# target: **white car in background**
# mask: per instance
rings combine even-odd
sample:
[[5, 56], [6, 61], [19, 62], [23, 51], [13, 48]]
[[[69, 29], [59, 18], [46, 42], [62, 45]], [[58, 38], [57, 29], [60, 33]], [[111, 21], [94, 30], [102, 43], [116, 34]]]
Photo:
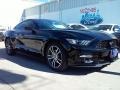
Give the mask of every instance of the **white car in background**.
[[101, 25], [97, 25], [99, 26], [92, 28], [99, 31], [103, 31], [108, 33], [112, 33], [120, 31], [120, 26], [116, 24], [99, 24]]
[[92, 30], [99, 31], [111, 34], [116, 36], [118, 40], [118, 46], [120, 50], [120, 26], [117, 24], [100, 24], [99, 26], [90, 28], [89, 30]]
[[69, 27], [73, 29], [88, 29], [86, 26], [78, 23], [71, 23], [73, 24], [68, 24]]

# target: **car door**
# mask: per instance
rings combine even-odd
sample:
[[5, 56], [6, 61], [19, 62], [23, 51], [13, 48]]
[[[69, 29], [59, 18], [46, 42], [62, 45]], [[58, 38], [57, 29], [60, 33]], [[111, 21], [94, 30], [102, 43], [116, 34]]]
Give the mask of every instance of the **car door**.
[[42, 36], [40, 36], [40, 33], [36, 24], [34, 21], [31, 21], [27, 22], [27, 23], [25, 27], [24, 37], [22, 38], [24, 38], [23, 41], [24, 43], [25, 41], [25, 47], [26, 45], [28, 50], [29, 48], [29, 52], [30, 51], [38, 53], [41, 53], [42, 37], [41, 39]]
[[21, 49], [22, 48], [23, 50], [26, 46], [24, 40], [23, 39], [25, 38], [23, 38], [25, 30], [26, 21], [20, 23], [16, 26], [15, 26], [14, 30], [15, 34], [14, 33], [15, 37], [15, 42], [16, 48], [20, 48]]
[[33, 35], [33, 31], [32, 31], [34, 27], [34, 25], [32, 21], [31, 20], [27, 20], [27, 21], [20, 23], [17, 27], [16, 25], [15, 30], [16, 44], [17, 49], [18, 48], [22, 48], [26, 50], [32, 51], [36, 51], [34, 49], [34, 47], [31, 47], [34, 45], [35, 35], [34, 33]]
[[26, 21], [21, 23], [15, 27], [16, 43], [17, 48], [22, 48], [26, 50], [28, 50], [34, 52], [41, 53], [41, 55], [44, 47], [45, 42], [47, 39], [49, 35], [47, 32], [46, 34], [47, 30], [45, 30], [50, 28], [45, 24], [44, 25], [41, 21], [38, 26], [37, 22], [36, 24], [35, 21], [28, 20]]
[[32, 47], [33, 50], [35, 50], [35, 52], [43, 54], [42, 52], [43, 52], [45, 42], [46, 42], [49, 36], [48, 31], [46, 30], [50, 29], [47, 24], [45, 24], [41, 21], [39, 21], [39, 26], [37, 22], [38, 21], [34, 22], [34, 26], [33, 30], [34, 28], [33, 32], [34, 31], [32, 35], [33, 39], [31, 40], [33, 40], [31, 44], [28, 46]]

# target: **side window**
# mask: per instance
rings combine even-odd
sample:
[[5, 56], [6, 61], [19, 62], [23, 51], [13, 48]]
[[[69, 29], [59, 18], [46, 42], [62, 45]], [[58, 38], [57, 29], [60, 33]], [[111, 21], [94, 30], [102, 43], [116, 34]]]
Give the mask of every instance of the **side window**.
[[[26, 30], [34, 30], [38, 29], [37, 25], [32, 21], [27, 21], [24, 28]], [[27, 28], [26, 29], [26, 27], [27, 27]]]
[[50, 26], [46, 23], [42, 22], [38, 22], [39, 29], [42, 30], [46, 30], [51, 29]]
[[25, 21], [19, 24], [15, 27], [15, 29], [20, 31], [21, 30], [30, 30], [37, 29], [37, 25], [36, 27], [35, 23], [32, 22], [34, 21], [28, 20], [30, 21]]
[[41, 31], [42, 30], [50, 29], [47, 25], [41, 24], [40, 27]]
[[18, 30], [21, 31], [19, 30], [24, 30], [24, 27], [26, 22], [22, 22], [16, 26], [15, 27], [14, 29], [18, 31]]

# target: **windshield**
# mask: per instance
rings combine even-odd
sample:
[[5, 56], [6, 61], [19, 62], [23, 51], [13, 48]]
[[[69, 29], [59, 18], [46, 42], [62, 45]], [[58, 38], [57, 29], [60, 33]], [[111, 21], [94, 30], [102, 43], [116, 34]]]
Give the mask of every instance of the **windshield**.
[[46, 29], [49, 30], [47, 29], [54, 30], [60, 30], [69, 29], [69, 27], [65, 24], [61, 22], [50, 20], [42, 20], [44, 21], [39, 21], [38, 24], [39, 28], [42, 29]]
[[50, 25], [55, 29], [68, 29], [68, 26], [66, 24], [59, 22], [54, 21], [48, 24], [52, 24]]

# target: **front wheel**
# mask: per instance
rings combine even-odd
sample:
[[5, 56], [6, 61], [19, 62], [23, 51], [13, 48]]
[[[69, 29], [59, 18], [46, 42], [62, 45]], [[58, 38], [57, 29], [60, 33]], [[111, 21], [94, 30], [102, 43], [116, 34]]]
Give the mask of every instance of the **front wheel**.
[[5, 41], [6, 53], [9, 55], [14, 55], [15, 53], [15, 48], [14, 50], [13, 45], [10, 39], [6, 39]]
[[58, 71], [62, 71], [66, 69], [68, 66], [66, 56], [65, 50], [63, 48], [60, 44], [49, 44], [46, 50], [46, 54], [45, 55], [48, 65], [53, 69]]

